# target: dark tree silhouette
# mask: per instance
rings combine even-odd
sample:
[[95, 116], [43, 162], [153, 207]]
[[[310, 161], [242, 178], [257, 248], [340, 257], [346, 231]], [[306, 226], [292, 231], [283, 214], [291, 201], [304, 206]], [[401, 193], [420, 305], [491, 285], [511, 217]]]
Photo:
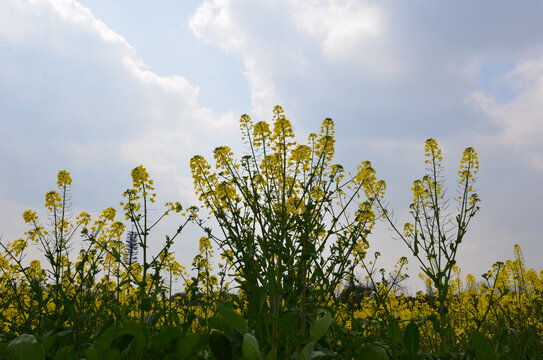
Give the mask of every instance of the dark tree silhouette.
[[126, 246], [125, 263], [129, 266], [137, 262], [138, 242], [138, 236], [137, 232], [133, 231], [128, 231], [127, 233]]

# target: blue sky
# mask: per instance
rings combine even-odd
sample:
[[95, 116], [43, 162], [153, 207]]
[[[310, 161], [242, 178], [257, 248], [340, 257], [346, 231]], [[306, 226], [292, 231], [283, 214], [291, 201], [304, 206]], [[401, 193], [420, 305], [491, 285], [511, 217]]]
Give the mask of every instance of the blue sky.
[[[412, 181], [424, 174], [424, 140], [434, 136], [443, 148], [451, 198], [455, 193], [454, 181], [462, 150], [471, 145], [480, 153], [479, 193], [483, 201], [461, 250], [459, 262], [466, 273], [482, 274], [496, 261], [511, 258], [515, 242], [523, 246], [528, 266], [541, 269], [543, 198], [543, 30], [540, 24], [542, 2], [460, 1], [446, 4], [429, 1], [406, 2], [350, 0], [272, 0], [145, 1], [5, 0], [0, 3], [0, 159], [2, 166], [0, 181], [0, 230], [3, 241], [19, 238], [26, 229], [20, 216], [25, 209], [43, 209], [43, 195], [54, 186], [58, 169], [70, 170], [74, 181], [72, 192], [74, 212], [85, 210], [95, 214], [109, 206], [117, 206], [130, 182], [129, 170], [142, 162], [156, 180], [160, 202], [178, 200], [187, 205], [195, 203], [188, 163], [194, 153], [211, 157], [213, 148], [227, 143], [239, 153], [243, 150], [238, 133], [238, 117], [245, 112], [260, 120], [270, 120], [273, 105], [282, 104], [300, 140], [318, 129], [323, 118], [332, 117], [336, 122], [337, 160], [351, 170], [362, 160], [370, 160], [388, 186], [387, 198], [400, 223], [406, 220]], [[380, 225], [370, 242], [384, 255], [383, 265], [390, 267], [406, 250], [392, 239], [386, 225]], [[187, 266], [196, 249], [197, 231], [188, 233], [176, 246], [176, 254]], [[412, 260], [410, 267], [416, 274], [417, 264]]]

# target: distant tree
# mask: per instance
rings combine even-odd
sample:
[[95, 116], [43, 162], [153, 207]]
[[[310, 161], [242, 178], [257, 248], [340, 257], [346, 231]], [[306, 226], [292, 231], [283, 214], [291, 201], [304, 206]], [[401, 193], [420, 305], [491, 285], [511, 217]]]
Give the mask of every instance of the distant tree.
[[129, 266], [135, 263], [137, 263], [138, 243], [138, 239], [137, 232], [133, 231], [128, 231], [127, 234], [126, 244], [125, 263]]

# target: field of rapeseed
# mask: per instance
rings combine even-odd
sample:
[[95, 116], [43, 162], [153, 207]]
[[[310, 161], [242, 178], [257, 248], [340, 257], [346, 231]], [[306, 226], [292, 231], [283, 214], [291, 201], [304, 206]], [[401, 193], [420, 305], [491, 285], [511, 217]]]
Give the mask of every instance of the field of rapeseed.
[[[179, 202], [166, 203], [163, 212], [150, 218], [149, 210], [156, 197], [153, 181], [143, 165], [132, 170], [133, 186], [122, 195], [123, 218], [119, 221], [115, 208], [109, 208], [93, 219], [88, 213], [73, 214], [70, 205], [71, 175], [65, 170], [58, 172], [57, 189], [45, 194], [45, 217], [30, 209], [22, 215], [29, 228], [22, 239], [0, 242], [0, 358], [17, 359], [455, 359], [543, 359], [543, 272], [525, 268], [521, 247], [514, 245], [512, 259], [496, 263], [480, 279], [468, 274], [464, 279], [455, 257], [481, 202], [474, 189], [479, 164], [474, 148], [465, 149], [458, 172], [457, 214], [447, 214], [441, 151], [435, 139], [428, 139], [425, 148], [427, 173], [412, 184], [413, 201], [410, 206], [411, 222], [399, 226], [393, 221], [385, 203], [386, 182], [379, 180], [370, 162], [364, 160], [352, 175], [334, 162], [334, 123], [326, 118], [318, 134], [310, 134], [307, 144], [297, 144], [290, 123], [279, 106], [275, 108], [273, 123], [253, 123], [248, 115], [241, 116], [241, 133], [249, 153], [236, 161], [230, 148], [223, 146], [214, 150], [214, 167], [201, 155], [190, 160], [194, 186], [202, 206], [183, 207]], [[417, 260], [428, 289], [410, 298], [399, 290], [407, 261], [404, 257], [390, 273], [376, 266], [379, 254], [369, 255], [370, 235], [376, 221], [388, 222], [409, 254]], [[191, 264], [179, 265], [170, 249], [188, 223], [196, 224], [202, 231], [198, 253]], [[178, 216], [178, 230], [157, 244], [155, 231], [165, 216]], [[27, 258], [30, 246], [43, 253], [43, 261]], [[367, 273], [364, 282], [354, 276], [356, 269]], [[175, 293], [171, 289], [183, 286], [183, 291]]]

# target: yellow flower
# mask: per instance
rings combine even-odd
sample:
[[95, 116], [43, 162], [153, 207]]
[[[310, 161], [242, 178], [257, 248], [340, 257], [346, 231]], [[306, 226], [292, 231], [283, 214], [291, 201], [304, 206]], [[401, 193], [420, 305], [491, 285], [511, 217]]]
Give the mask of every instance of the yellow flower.
[[58, 172], [57, 179], [57, 184], [59, 188], [61, 188], [65, 186], [68, 186], [72, 184], [72, 180], [69, 172], [65, 170], [61, 170]]
[[199, 241], [199, 249], [200, 253], [204, 253], [207, 249], [211, 248], [211, 243], [208, 237], [201, 237]]
[[62, 202], [62, 199], [59, 193], [53, 190], [46, 193], [45, 200], [45, 204], [46, 208], [50, 211], [53, 211], [54, 208], [60, 206]]
[[259, 147], [265, 145], [266, 139], [267, 141], [270, 137], [271, 133], [270, 130], [269, 125], [266, 121], [261, 121], [254, 125], [253, 136], [253, 142], [255, 147]]
[[16, 257], [20, 255], [28, 245], [27, 241], [21, 238], [19, 238], [11, 243], [10, 245], [9, 243], [9, 248], [13, 254]]
[[85, 227], [89, 224], [91, 220], [91, 216], [87, 213], [86, 212], [82, 212], [77, 216], [76, 220], [78, 225], [82, 225]]
[[26, 210], [23, 214], [23, 218], [26, 224], [27, 223], [31, 223], [37, 220], [37, 213], [34, 211], [30, 210]]
[[140, 165], [132, 170], [131, 175], [134, 183], [134, 187], [138, 187], [142, 183], [146, 183], [149, 179], [149, 175], [147, 171], [143, 166], [144, 165]]
[[102, 215], [103, 219], [107, 221], [113, 221], [115, 217], [116, 213], [116, 210], [112, 207], [106, 208], [108, 209], [103, 210]]
[[475, 177], [479, 169], [479, 163], [476, 151], [471, 147], [469, 147], [464, 150], [461, 161], [460, 166], [459, 174], [460, 178], [459, 182], [462, 184], [470, 180], [473, 181], [475, 180]]
[[425, 160], [425, 164], [431, 161], [435, 163], [436, 163], [437, 167], [441, 167], [442, 155], [442, 153], [436, 140], [432, 138], [426, 140], [425, 147], [425, 156], [429, 159]]

